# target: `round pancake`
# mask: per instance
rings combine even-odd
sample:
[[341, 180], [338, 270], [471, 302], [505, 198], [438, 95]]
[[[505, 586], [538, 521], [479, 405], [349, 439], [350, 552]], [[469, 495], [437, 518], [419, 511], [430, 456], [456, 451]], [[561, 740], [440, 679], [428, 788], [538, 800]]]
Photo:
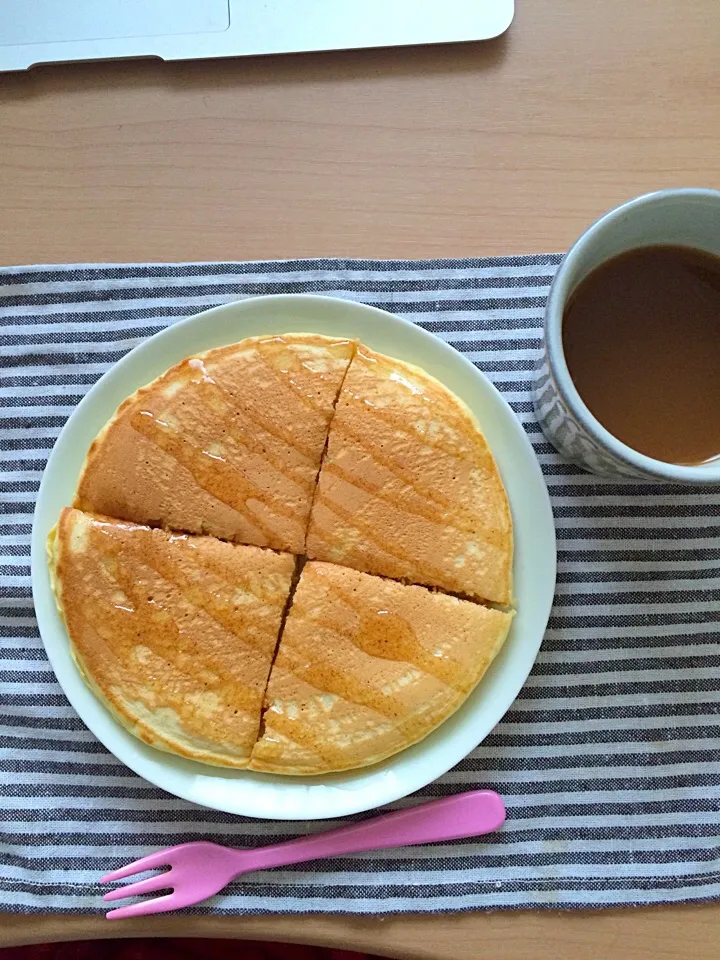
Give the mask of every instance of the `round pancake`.
[[228, 540], [302, 553], [313, 494], [334, 405], [354, 348], [353, 342], [308, 334], [291, 334], [249, 339], [183, 361], [124, 401], [90, 447], [74, 502], [77, 509], [159, 527], [215, 536]]
[[[154, 746], [211, 764], [291, 775], [329, 773], [373, 764], [422, 739], [458, 708], [481, 678], [506, 638], [512, 615], [450, 594], [501, 604], [511, 604], [512, 524], [505, 490], [481, 428], [464, 403], [426, 372], [348, 341], [305, 334], [249, 339], [184, 361], [125, 401], [90, 447], [72, 510], [66, 509], [50, 539], [51, 573], [75, 659], [89, 686], [131, 732]], [[291, 603], [295, 557], [310, 556]]]
[[510, 604], [513, 545], [512, 523], [506, 492], [482, 430], [468, 408], [442, 384], [418, 368], [374, 352], [360, 344], [347, 372], [333, 418], [310, 521], [306, 550], [308, 556], [409, 582], [436, 586], [455, 593], [502, 604]]
[[286, 775], [311, 775], [346, 770], [376, 763], [422, 739], [458, 708], [480, 680], [506, 639], [512, 618], [511, 614], [416, 586], [409, 586], [327, 563], [310, 562], [305, 565], [284, 628], [267, 691], [262, 735], [252, 753], [250, 769]]
[[236, 545], [209, 538], [167, 534], [161, 530], [109, 520], [66, 508], [49, 539], [50, 565], [57, 604], [66, 624], [74, 658], [88, 685], [130, 732], [155, 747], [209, 764], [228, 767], [246, 767], [258, 734], [264, 693], [295, 566], [295, 557], [253, 547]]

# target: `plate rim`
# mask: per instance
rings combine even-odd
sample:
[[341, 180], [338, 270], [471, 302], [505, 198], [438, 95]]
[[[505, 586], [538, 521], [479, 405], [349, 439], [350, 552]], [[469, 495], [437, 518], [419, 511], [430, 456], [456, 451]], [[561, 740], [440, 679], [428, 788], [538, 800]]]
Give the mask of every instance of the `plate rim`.
[[[94, 383], [69, 416], [54, 444], [43, 473], [34, 510], [31, 545], [31, 581], [39, 632], [47, 655], [61, 689], [84, 724], [117, 759], [141, 777], [175, 797], [212, 809], [261, 819], [308, 820], [347, 816], [399, 800], [443, 776], [481, 743], [512, 706], [532, 669], [541, 646], [553, 602], [556, 577], [556, 537], [550, 497], [535, 451], [513, 410], [488, 377], [460, 352], [428, 330], [401, 316], [355, 300], [309, 293], [260, 295], [238, 299], [192, 314], [141, 340]], [[63, 682], [69, 649], [67, 631], [56, 610], [48, 574], [45, 543], [47, 525], [42, 517], [49, 487], [62, 468], [62, 459], [73, 432], [101, 397], [100, 408], [107, 409], [111, 401], [101, 394], [122, 394], [116, 404], [179, 360], [201, 351], [182, 349], [156, 374], [136, 386], [117, 389], [127, 368], [139, 365], [167, 341], [183, 343], [183, 332], [208, 321], [237, 318], [240, 328], [254, 317], [244, 318], [243, 313], [260, 309], [261, 313], [274, 306], [292, 309], [293, 304], [318, 307], [318, 311], [343, 310], [348, 323], [357, 327], [354, 335], [363, 340], [363, 317], [373, 317], [378, 324], [390, 322], [390, 338], [396, 328], [421, 343], [432, 353], [457, 365], [484, 398], [502, 412], [524, 454], [530, 474], [534, 474], [535, 518], [546, 552], [540, 608], [534, 630], [536, 636], [529, 648], [524, 664], [511, 681], [504, 679], [505, 694], [484, 706], [483, 733], [462, 736], [468, 723], [463, 721], [483, 680], [459, 709], [426, 738], [380, 764], [354, 771], [311, 778], [282, 777], [216, 768], [183, 759], [144, 744], [124, 729], [86, 686], [73, 662], [76, 677], [70, 683]], [[206, 796], [207, 790], [166, 786], [153, 768], [167, 764], [182, 771], [183, 765], [203, 769], [188, 772], [190, 779], [242, 783], [242, 776], [261, 777], [301, 804], [297, 807], [280, 802], [268, 808], [266, 800], [243, 803], [242, 790], [220, 789], [218, 797]], [[430, 770], [422, 761], [423, 750], [430, 746], [430, 754], [438, 754], [437, 744], [447, 724], [455, 730], [447, 757], [430, 764]], [[205, 350], [261, 334], [240, 330], [240, 336], [208, 335]], [[107, 720], [103, 724], [95, 714], [88, 720], [83, 691], [88, 692]], [[360, 780], [360, 789], [342, 788], [341, 781], [346, 778]], [[59, 624], [67, 648], [64, 652], [53, 637]], [[517, 549], [518, 533], [513, 499], [509, 496]], [[502, 475], [503, 456], [490, 444]], [[405, 768], [401, 780], [391, 770], [400, 763]], [[515, 584], [518, 580], [516, 550], [514, 565]], [[117, 727], [109, 744], [106, 738], [113, 727]], [[229, 802], [229, 796], [239, 794], [239, 802]], [[477, 413], [460, 390], [460, 397]], [[400, 335], [397, 347], [407, 346]], [[112, 410], [99, 421], [102, 427]], [[153, 751], [145, 763], [144, 751]], [[48, 598], [55, 615], [48, 612]], [[505, 486], [513, 484], [503, 475]]]

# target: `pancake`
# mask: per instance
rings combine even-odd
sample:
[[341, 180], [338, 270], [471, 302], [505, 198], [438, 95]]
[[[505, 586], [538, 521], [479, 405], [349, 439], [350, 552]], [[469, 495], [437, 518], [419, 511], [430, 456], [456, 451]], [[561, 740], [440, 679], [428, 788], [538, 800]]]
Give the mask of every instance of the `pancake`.
[[355, 344], [349, 341], [303, 334], [248, 339], [181, 362], [127, 399], [91, 445], [73, 505], [79, 509], [139, 523], [293, 552], [302, 553], [313, 494], [333, 408]]
[[155, 747], [209, 764], [227, 767], [246, 767], [258, 734], [263, 697], [295, 566], [295, 557], [254, 547], [230, 544], [207, 537], [172, 535], [158, 529], [108, 520], [66, 507], [48, 541], [53, 589], [70, 638], [73, 656], [88, 685], [132, 734]]
[[263, 734], [253, 750], [250, 769], [287, 775], [310, 775], [352, 769], [375, 763], [419, 741], [457, 709], [480, 680], [504, 642], [512, 619], [510, 614], [418, 586], [406, 585], [326, 563], [312, 562], [305, 564], [284, 629], [267, 690]]
[[338, 400], [310, 521], [306, 551], [310, 557], [405, 581], [440, 587], [448, 591], [501, 604], [511, 603], [512, 523], [506, 494], [491, 452], [480, 427], [468, 408], [444, 386], [420, 369], [373, 352], [361, 345], [353, 358]]

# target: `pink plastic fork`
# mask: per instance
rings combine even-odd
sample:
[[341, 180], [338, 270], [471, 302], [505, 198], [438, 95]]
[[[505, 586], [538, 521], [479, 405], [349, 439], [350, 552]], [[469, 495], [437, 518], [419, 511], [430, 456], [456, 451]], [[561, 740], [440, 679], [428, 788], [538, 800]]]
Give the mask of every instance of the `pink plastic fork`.
[[246, 872], [356, 852], [471, 837], [489, 833], [498, 829], [505, 821], [505, 807], [499, 795], [491, 791], [472, 791], [383, 815], [376, 818], [331, 831], [253, 850], [239, 850], [208, 842], [194, 842], [171, 847], [142, 858], [104, 876], [100, 882], [105, 883], [127, 878], [146, 870], [169, 866], [169, 870], [141, 881], [115, 889], [105, 895], [103, 900], [110, 901], [171, 888], [171, 893], [107, 912], [107, 919], [119, 919], [171, 911], [199, 903], [218, 892], [237, 876]]

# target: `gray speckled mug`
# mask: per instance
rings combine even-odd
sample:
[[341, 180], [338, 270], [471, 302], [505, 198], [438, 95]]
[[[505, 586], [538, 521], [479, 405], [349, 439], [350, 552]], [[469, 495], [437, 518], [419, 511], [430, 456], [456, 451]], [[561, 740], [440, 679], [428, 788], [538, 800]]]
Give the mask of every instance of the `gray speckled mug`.
[[627, 477], [687, 484], [720, 484], [720, 459], [697, 465], [687, 466], [663, 462], [642, 454], [623, 443], [601, 425], [582, 400], [570, 376], [564, 355], [562, 339], [563, 314], [568, 298], [580, 281], [603, 262], [630, 249], [656, 244], [670, 244], [690, 246], [720, 255], [720, 191], [696, 188], [665, 190], [640, 196], [610, 211], [593, 224], [573, 245], [562, 262], [552, 283], [545, 313], [543, 351], [535, 373], [533, 401], [537, 417], [548, 440], [567, 458], [592, 473], [610, 477]]

